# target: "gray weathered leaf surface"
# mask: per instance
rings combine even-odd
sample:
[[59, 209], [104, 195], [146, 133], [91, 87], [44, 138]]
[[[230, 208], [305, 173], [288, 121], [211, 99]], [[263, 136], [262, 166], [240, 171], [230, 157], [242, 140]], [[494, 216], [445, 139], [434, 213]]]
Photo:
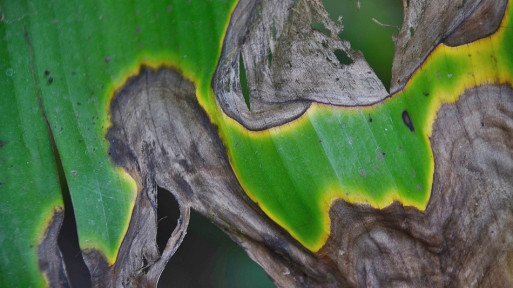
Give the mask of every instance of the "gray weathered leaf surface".
[[[219, 102], [225, 113], [252, 130], [258, 130], [282, 124], [296, 118], [306, 110], [312, 101], [346, 106], [367, 105], [383, 99], [389, 94], [382, 83], [369, 66], [360, 52], [351, 50], [349, 42], [340, 40], [338, 34], [342, 27], [329, 18], [320, 1], [257, 1], [249, 0], [240, 2], [233, 13], [225, 40], [221, 57], [213, 82], [213, 87]], [[239, 76], [239, 53], [244, 59], [250, 96], [251, 110], [247, 108], [242, 94]], [[348, 65], [340, 63], [335, 54], [335, 50], [341, 50], [354, 62]], [[330, 33], [311, 28], [313, 23], [322, 24]]]
[[336, 263], [338, 270], [353, 287], [510, 287], [513, 283], [513, 253], [513, 143], [513, 90], [508, 86], [484, 86], [466, 91], [455, 105], [444, 105], [437, 115], [431, 140], [436, 165], [431, 199], [425, 212], [395, 204], [383, 210], [375, 210], [361, 205], [351, 205], [339, 200], [330, 211], [332, 236], [320, 254]]
[[[111, 108], [113, 125], [108, 134], [113, 158], [145, 186], [138, 198], [127, 237], [122, 247], [135, 262], [157, 263], [160, 259], [154, 244], [156, 205], [154, 187], [159, 186], [171, 192], [181, 205], [185, 219], [189, 208], [199, 212], [220, 227], [263, 267], [279, 287], [508, 287], [513, 285], [513, 145], [513, 90], [508, 86], [487, 85], [467, 90], [456, 103], [442, 106], [434, 124], [431, 143], [435, 160], [435, 171], [431, 199], [425, 212], [403, 207], [396, 203], [382, 210], [338, 201], [331, 207], [331, 235], [326, 244], [318, 253], [309, 252], [271, 220], [245, 195], [230, 166], [225, 150], [215, 128], [196, 100], [194, 86], [174, 70], [145, 68], [118, 93]], [[311, 101], [345, 105], [364, 105], [380, 100], [387, 96], [382, 85], [367, 84], [367, 79], [376, 79], [357, 52], [351, 51], [348, 44], [311, 28], [311, 21], [318, 21], [334, 31], [338, 29], [328, 18], [318, 1], [298, 1], [295, 7], [292, 2], [241, 1], [233, 16], [213, 86], [221, 106], [227, 114], [251, 129], [262, 129], [293, 119], [305, 111]], [[444, 40], [464, 43], [489, 34], [493, 29], [466, 36], [462, 36], [474, 12], [488, 14], [491, 28], [501, 12], [485, 13], [491, 6], [489, 1], [446, 2], [438, 1], [409, 2], [406, 20], [398, 39], [395, 72], [402, 81], [395, 86], [399, 88], [438, 43]], [[250, 89], [252, 110], [248, 111], [240, 89], [238, 64], [240, 52], [244, 56]], [[347, 53], [356, 63], [344, 67], [325, 59], [334, 59], [322, 41]], [[138, 273], [130, 283], [154, 283], [150, 275], [158, 275], [159, 263], [152, 273]], [[323, 67], [315, 77], [311, 67]], [[415, 26], [415, 36], [404, 34]], [[182, 233], [184, 227], [179, 225], [175, 235]], [[268, 50], [274, 54], [269, 66]], [[353, 81], [359, 84], [342, 86]], [[330, 73], [340, 76], [332, 79]]]
[[412, 74], [425, 60], [431, 51], [441, 42], [445, 42], [451, 45], [461, 45], [487, 36], [496, 30], [503, 16], [507, 0], [484, 0], [452, 1], [438, 0], [434, 1], [428, 0], [415, 1], [402, 1], [405, 5], [403, 26], [396, 39], [396, 51], [394, 57], [392, 74], [391, 93], [401, 89]]

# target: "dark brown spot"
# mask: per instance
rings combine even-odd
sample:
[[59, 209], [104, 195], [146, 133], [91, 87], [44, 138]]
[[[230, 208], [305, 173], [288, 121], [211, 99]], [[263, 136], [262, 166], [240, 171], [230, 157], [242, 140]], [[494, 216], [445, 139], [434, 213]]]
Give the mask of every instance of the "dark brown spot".
[[425, 93], [423, 93], [425, 97], [426, 95], [426, 97], [430, 95], [429, 92], [424, 92]]
[[108, 55], [107, 57], [105, 57], [104, 61], [106, 62], [104, 63], [108, 63], [106, 64], [110, 63], [111, 59]]
[[54, 79], [52, 78], [54, 77], [49, 77], [48, 82], [50, 84], [52, 84]]
[[173, 173], [172, 172], [171, 177], [181, 190], [182, 191], [188, 196], [194, 195], [194, 191], [192, 187], [190, 185], [184, 178], [183, 176], [178, 173]]
[[47, 76], [51, 73], [50, 72], [49, 70], [45, 70], [44, 73], [45, 76]]
[[407, 110], [404, 110], [402, 113], [402, 118], [405, 125], [409, 128], [411, 132], [415, 132], [415, 128], [414, 127], [410, 116]]
[[[193, 172], [193, 170], [191, 166], [186, 159], [181, 159], [177, 162], [183, 167], [186, 172], [191, 173]], [[168, 152], [163, 149], [162, 149], [163, 154], [169, 154]]]
[[0, 148], [3, 148], [5, 146], [6, 142], [2, 140], [0, 140]]
[[373, 121], [372, 117], [370, 115], [369, 117], [369, 122], [372, 123]]

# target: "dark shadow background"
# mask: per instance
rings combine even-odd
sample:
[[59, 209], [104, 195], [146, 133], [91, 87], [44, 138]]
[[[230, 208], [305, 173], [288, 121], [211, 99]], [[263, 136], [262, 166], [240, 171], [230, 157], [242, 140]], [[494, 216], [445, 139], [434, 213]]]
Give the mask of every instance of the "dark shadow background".
[[[271, 281], [259, 265], [252, 261], [242, 248], [238, 246], [223, 232], [213, 224], [197, 213], [191, 210], [191, 217], [187, 235], [177, 252], [171, 259], [165, 269], [159, 281], [158, 288], [171, 287], [274, 287]], [[158, 194], [158, 227], [157, 242], [160, 249], [164, 247], [176, 224], [179, 216], [179, 211], [177, 203], [171, 193], [159, 187]]]
[[395, 44], [391, 36], [398, 33], [403, 23], [403, 5], [402, 0], [321, 0], [330, 17], [333, 21], [338, 22], [340, 16], [344, 29], [338, 36], [342, 39], [347, 40], [351, 43], [351, 49], [361, 51], [368, 63], [383, 83], [388, 92], [390, 92], [392, 63], [395, 50]]
[[[188, 232], [182, 244], [167, 265], [159, 281], [158, 288], [171, 287], [274, 287], [271, 281], [259, 265], [252, 261], [242, 248], [238, 246], [223, 232], [213, 224], [195, 212], [191, 212], [191, 217]], [[90, 275], [79, 248], [75, 219], [66, 184], [62, 182], [63, 186], [65, 202], [65, 217], [58, 240], [59, 246], [63, 255], [70, 282], [72, 288], [91, 287]], [[158, 220], [157, 243], [161, 252], [177, 223], [179, 216], [179, 210], [178, 205], [171, 193], [159, 187], [158, 194]]]

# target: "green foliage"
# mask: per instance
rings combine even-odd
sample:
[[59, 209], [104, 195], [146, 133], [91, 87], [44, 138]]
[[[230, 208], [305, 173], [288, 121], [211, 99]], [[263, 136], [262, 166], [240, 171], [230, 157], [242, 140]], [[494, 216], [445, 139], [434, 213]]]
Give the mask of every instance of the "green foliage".
[[[211, 80], [220, 54], [222, 39], [234, 1], [153, 1], [149, 3], [136, 2], [92, 1], [78, 4], [61, 0], [53, 2], [1, 1], [0, 48], [0, 88], [2, 92], [0, 107], [0, 242], [0, 286], [45, 286], [45, 281], [38, 268], [38, 248], [52, 215], [63, 207], [57, 167], [62, 166], [74, 207], [81, 249], [98, 249], [112, 265], [127, 228], [137, 191], [134, 180], [113, 164], [108, 155], [108, 144], [104, 136], [109, 125], [109, 104], [114, 92], [144, 64], [151, 67], [174, 66], [195, 83], [199, 102], [219, 128], [235, 172], [246, 192], [267, 214], [309, 249], [317, 252], [329, 235], [329, 208], [333, 200], [340, 198], [353, 203], [366, 203], [380, 209], [395, 200], [424, 210], [429, 199], [434, 165], [429, 144], [432, 124], [440, 105], [456, 101], [464, 89], [485, 83], [511, 83], [513, 57], [508, 48], [512, 38], [511, 29], [503, 29], [495, 36], [463, 48], [438, 47], [406, 86], [405, 90], [372, 107], [346, 108], [315, 104], [300, 119], [265, 131], [249, 131], [219, 111], [211, 86]], [[382, 64], [374, 64], [370, 54], [364, 51], [365, 57], [376, 70]], [[347, 25], [345, 31], [360, 31]], [[249, 92], [244, 96], [249, 109]], [[377, 19], [383, 23], [393, 23], [383, 19]], [[501, 26], [509, 27], [509, 21]]]
[[0, 89], [2, 93], [0, 104], [0, 246], [0, 287], [18, 287], [43, 286], [45, 282], [38, 269], [38, 245], [44, 236], [45, 228], [49, 223], [54, 212], [62, 209], [63, 201], [60, 192], [58, 175], [50, 137], [39, 102], [39, 92], [36, 86], [33, 65], [22, 26], [18, 37], [10, 37], [6, 25], [0, 24], [0, 39], [10, 39], [8, 44], [4, 40], [0, 46], [0, 73]]
[[[154, 67], [160, 65], [173, 65], [184, 71], [188, 77], [206, 81], [211, 78], [220, 52], [222, 37], [233, 5], [232, 1], [178, 1], [127, 2], [119, 1], [91, 1], [78, 3], [67, 1], [1, 1], [0, 45], [1, 71], [5, 76], [0, 78], [1, 96], [1, 119], [0, 214], [3, 219], [0, 225], [0, 242], [2, 246], [0, 261], [2, 286], [11, 287], [18, 286], [23, 278], [28, 285], [41, 286], [44, 282], [42, 275], [38, 275], [37, 250], [53, 211], [63, 206], [55, 160], [60, 158], [74, 207], [81, 249], [97, 249], [112, 264], [127, 228], [137, 191], [135, 183], [125, 172], [115, 166], [108, 156], [108, 144], [104, 136], [109, 125], [109, 102], [115, 90], [144, 63]], [[54, 139], [56, 151], [52, 151], [51, 135]]]
[[369, 64], [376, 74], [382, 81], [387, 90], [390, 89], [392, 64], [395, 48], [392, 36], [398, 33], [403, 21], [403, 3], [399, 0], [332, 0], [324, 0], [322, 1], [332, 20], [341, 23], [344, 27], [343, 31], [339, 34], [340, 38], [349, 41], [353, 50], [360, 50]]
[[438, 45], [401, 91], [374, 105], [362, 107], [344, 107], [314, 103], [301, 117], [283, 125], [262, 131], [249, 131], [238, 123], [226, 117], [220, 126], [231, 161], [240, 182], [252, 200], [259, 204], [262, 210], [311, 251], [317, 251], [323, 246], [330, 233], [329, 209], [333, 201], [339, 198], [351, 203], [366, 204], [379, 209], [390, 205], [393, 201], [422, 210], [426, 209], [430, 196], [434, 170], [434, 161], [430, 144], [431, 129], [439, 108], [444, 104], [455, 102], [466, 89], [489, 83], [500, 84], [513, 82], [513, 55], [510, 48], [513, 38], [510, 21], [512, 12], [508, 12], [505, 17], [498, 32], [491, 36], [469, 44], [453, 48], [442, 44]]

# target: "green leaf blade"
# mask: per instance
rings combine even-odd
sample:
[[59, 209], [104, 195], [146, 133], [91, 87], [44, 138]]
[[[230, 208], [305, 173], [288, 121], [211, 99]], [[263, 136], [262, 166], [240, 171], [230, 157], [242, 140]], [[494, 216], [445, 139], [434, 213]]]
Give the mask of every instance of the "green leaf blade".
[[[39, 107], [37, 96], [38, 90], [33, 83], [31, 58], [27, 54], [30, 49], [24, 35], [25, 22], [16, 17], [24, 8], [15, 4], [6, 7], [6, 14], [12, 16], [5, 19], [5, 24], [0, 25], [0, 60], [0, 70], [2, 74], [0, 78], [0, 91], [2, 91], [0, 106], [0, 243], [2, 248], [0, 252], [0, 287], [42, 287], [47, 285], [45, 278], [39, 270], [38, 249], [55, 211], [62, 210], [63, 204], [56, 165], [50, 137], [43, 114]], [[8, 14], [10, 9], [14, 9], [13, 14]]]

